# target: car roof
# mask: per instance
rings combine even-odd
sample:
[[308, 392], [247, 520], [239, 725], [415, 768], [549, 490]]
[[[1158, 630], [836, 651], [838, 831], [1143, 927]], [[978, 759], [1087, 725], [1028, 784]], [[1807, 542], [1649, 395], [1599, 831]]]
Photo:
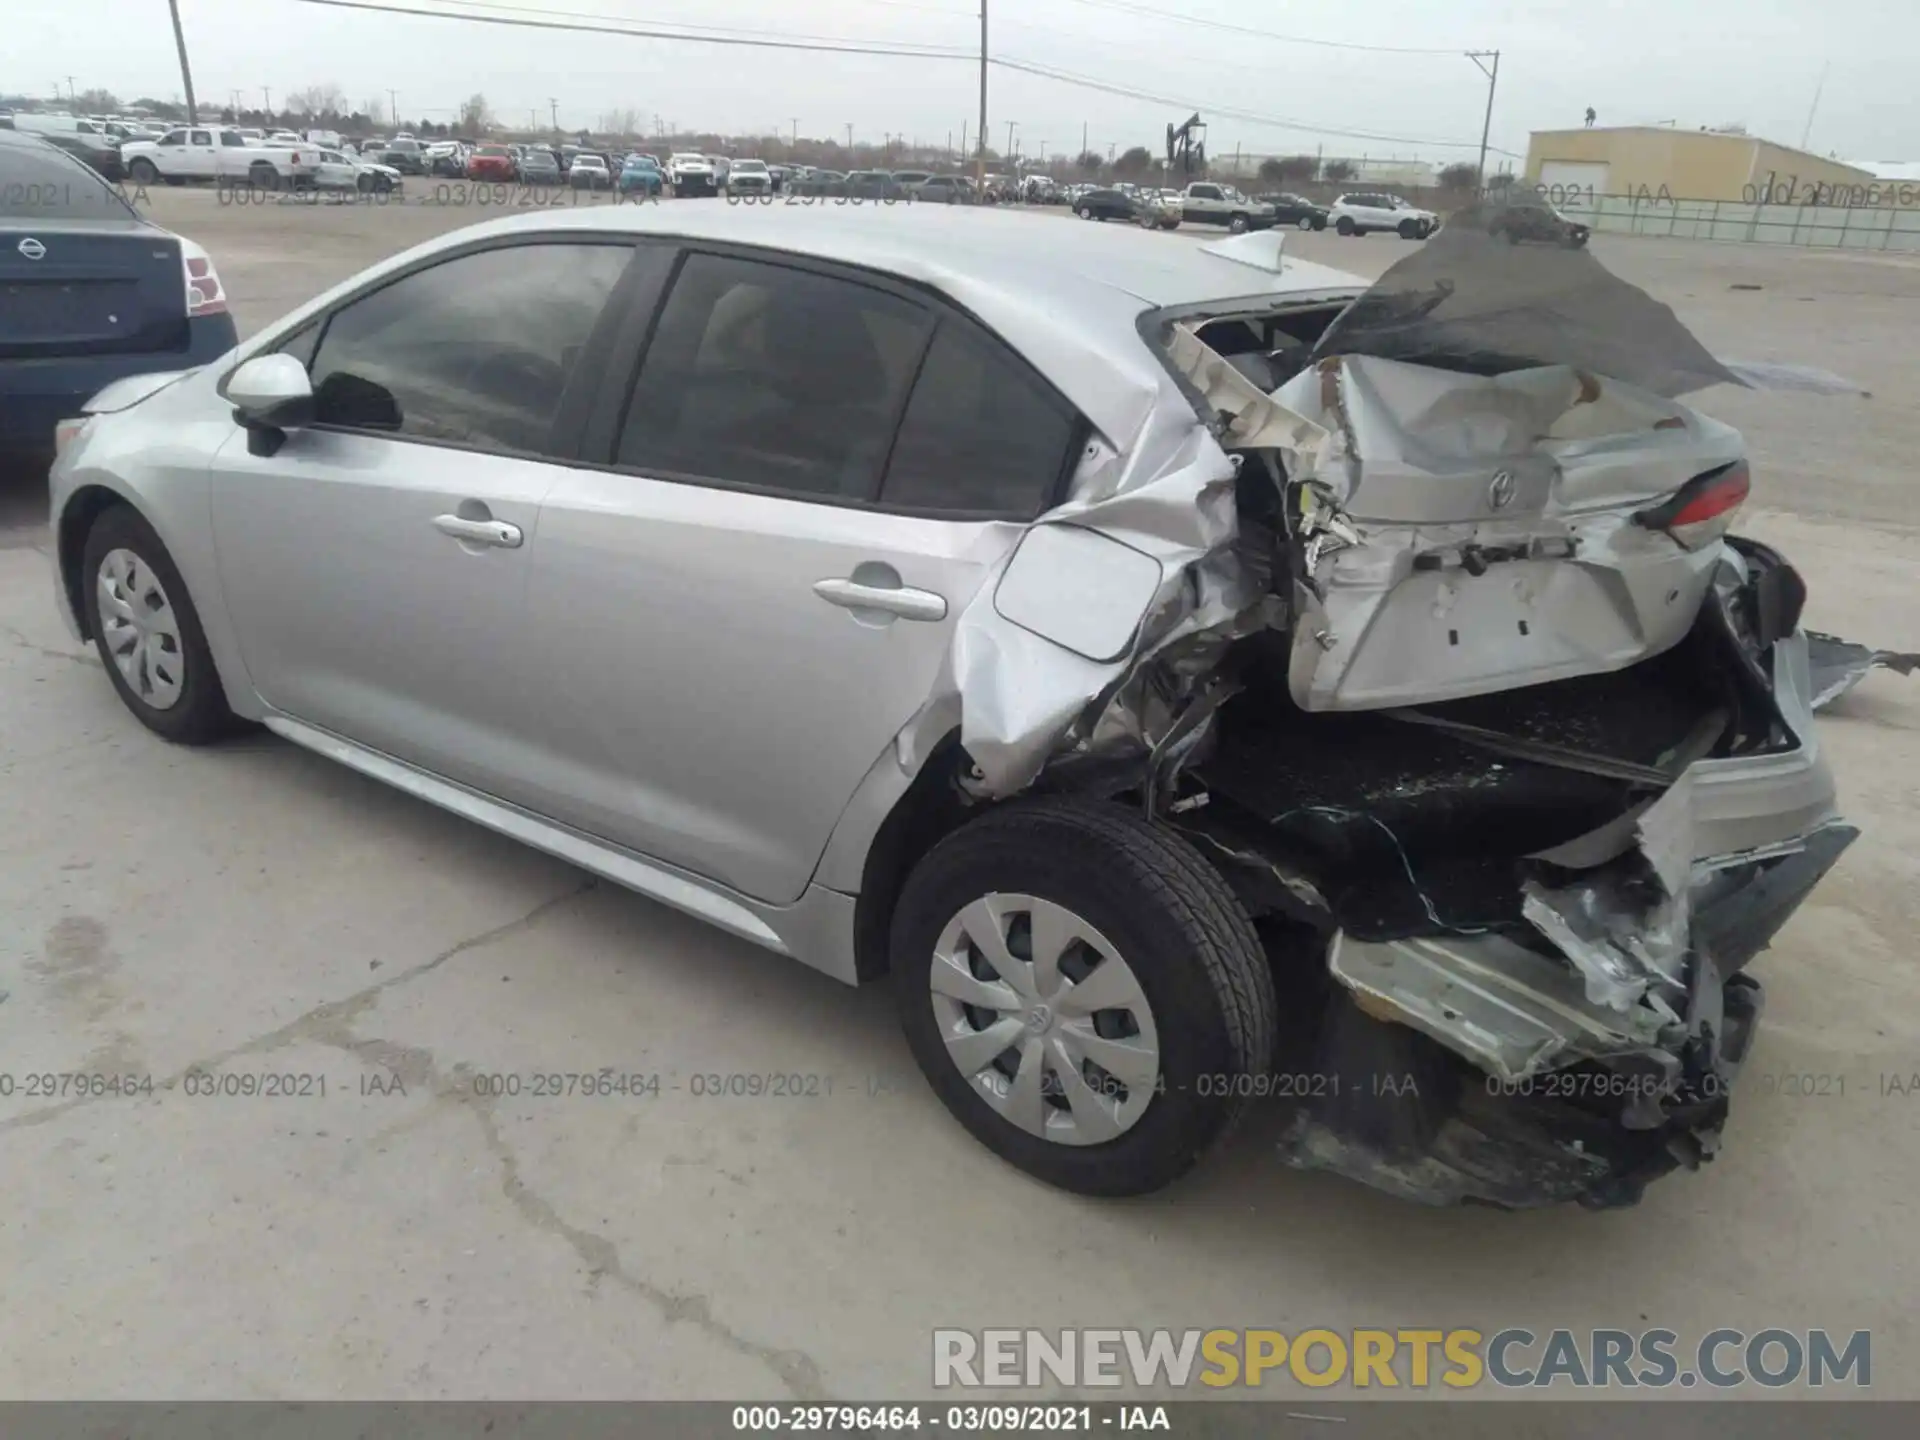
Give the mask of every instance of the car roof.
[[749, 208], [687, 205], [540, 210], [500, 218], [440, 237], [357, 278], [418, 259], [433, 249], [516, 232], [635, 233], [763, 247], [869, 269], [938, 291], [970, 311], [1046, 373], [1102, 432], [1122, 443], [1144, 419], [1144, 407], [1166, 379], [1163, 368], [1141, 350], [1138, 326], [1143, 313], [1160, 309], [1257, 308], [1289, 298], [1350, 298], [1367, 287], [1356, 275], [1288, 257], [1279, 272], [1211, 253], [1190, 239], [1124, 227], [1081, 226], [1054, 216], [902, 204], [893, 206]]

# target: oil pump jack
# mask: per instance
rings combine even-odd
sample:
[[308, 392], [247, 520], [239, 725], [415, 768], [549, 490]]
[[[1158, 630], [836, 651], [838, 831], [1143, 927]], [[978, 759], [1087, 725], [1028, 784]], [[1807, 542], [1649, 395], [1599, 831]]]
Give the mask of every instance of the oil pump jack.
[[1169, 174], [1177, 172], [1190, 176], [1204, 174], [1206, 166], [1205, 145], [1204, 140], [1206, 127], [1199, 114], [1195, 114], [1177, 127], [1171, 124], [1167, 126], [1167, 142], [1166, 161]]

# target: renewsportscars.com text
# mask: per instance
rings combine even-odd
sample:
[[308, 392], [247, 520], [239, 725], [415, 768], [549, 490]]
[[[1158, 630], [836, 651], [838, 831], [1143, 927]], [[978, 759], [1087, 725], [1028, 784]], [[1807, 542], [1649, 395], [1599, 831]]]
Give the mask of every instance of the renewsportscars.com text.
[[1516, 1327], [1490, 1332], [1461, 1328], [1314, 1328], [1291, 1333], [1268, 1329], [936, 1330], [933, 1335], [933, 1383], [936, 1389], [1009, 1389], [1035, 1387], [1283, 1387], [1381, 1389], [1565, 1387], [1619, 1389], [1871, 1386], [1871, 1332], [1715, 1329], [1689, 1342], [1670, 1329], [1558, 1329], [1542, 1332]]

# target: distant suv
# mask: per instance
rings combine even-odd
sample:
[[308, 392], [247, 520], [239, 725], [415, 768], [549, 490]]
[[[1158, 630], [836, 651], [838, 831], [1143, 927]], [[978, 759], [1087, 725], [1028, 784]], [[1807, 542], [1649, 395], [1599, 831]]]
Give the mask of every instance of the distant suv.
[[741, 159], [731, 162], [725, 183], [729, 196], [750, 195], [770, 195], [773, 190], [772, 178], [764, 161], [757, 159]]
[[1360, 192], [1340, 196], [1329, 209], [1328, 218], [1330, 225], [1341, 235], [1354, 236], [1376, 231], [1394, 232], [1406, 239], [1423, 239], [1438, 228], [1438, 217], [1394, 195], [1375, 192]]
[[1589, 227], [1568, 218], [1543, 199], [1522, 197], [1496, 210], [1488, 225], [1489, 233], [1515, 244], [1528, 242], [1558, 245], [1568, 248], [1581, 248], [1586, 244], [1590, 234]]

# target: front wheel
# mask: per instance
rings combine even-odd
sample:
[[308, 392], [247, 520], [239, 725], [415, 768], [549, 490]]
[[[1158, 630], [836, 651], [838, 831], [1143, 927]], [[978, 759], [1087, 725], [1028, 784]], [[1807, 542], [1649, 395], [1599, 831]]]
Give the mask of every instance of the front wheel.
[[125, 705], [144, 726], [172, 742], [192, 745], [209, 743], [236, 728], [187, 587], [161, 541], [144, 519], [128, 507], [116, 506], [99, 515], [88, 535], [82, 557], [85, 617], [103, 666]]
[[1183, 837], [1120, 806], [1071, 798], [1010, 802], [957, 830], [923, 858], [910, 875], [893, 916], [889, 950], [896, 998], [909, 1047], [943, 1103], [980, 1142], [1023, 1171], [1078, 1194], [1120, 1196], [1157, 1191], [1191, 1169], [1231, 1128], [1274, 1047], [1276, 1004], [1270, 968], [1250, 920], [1224, 879]]
[[1250, 218], [1244, 214], [1236, 213], [1229, 218], [1228, 225], [1229, 231], [1234, 234], [1243, 234], [1250, 228]]
[[375, 176], [364, 173], [356, 177], [356, 189], [363, 194], [371, 194], [375, 189]]

